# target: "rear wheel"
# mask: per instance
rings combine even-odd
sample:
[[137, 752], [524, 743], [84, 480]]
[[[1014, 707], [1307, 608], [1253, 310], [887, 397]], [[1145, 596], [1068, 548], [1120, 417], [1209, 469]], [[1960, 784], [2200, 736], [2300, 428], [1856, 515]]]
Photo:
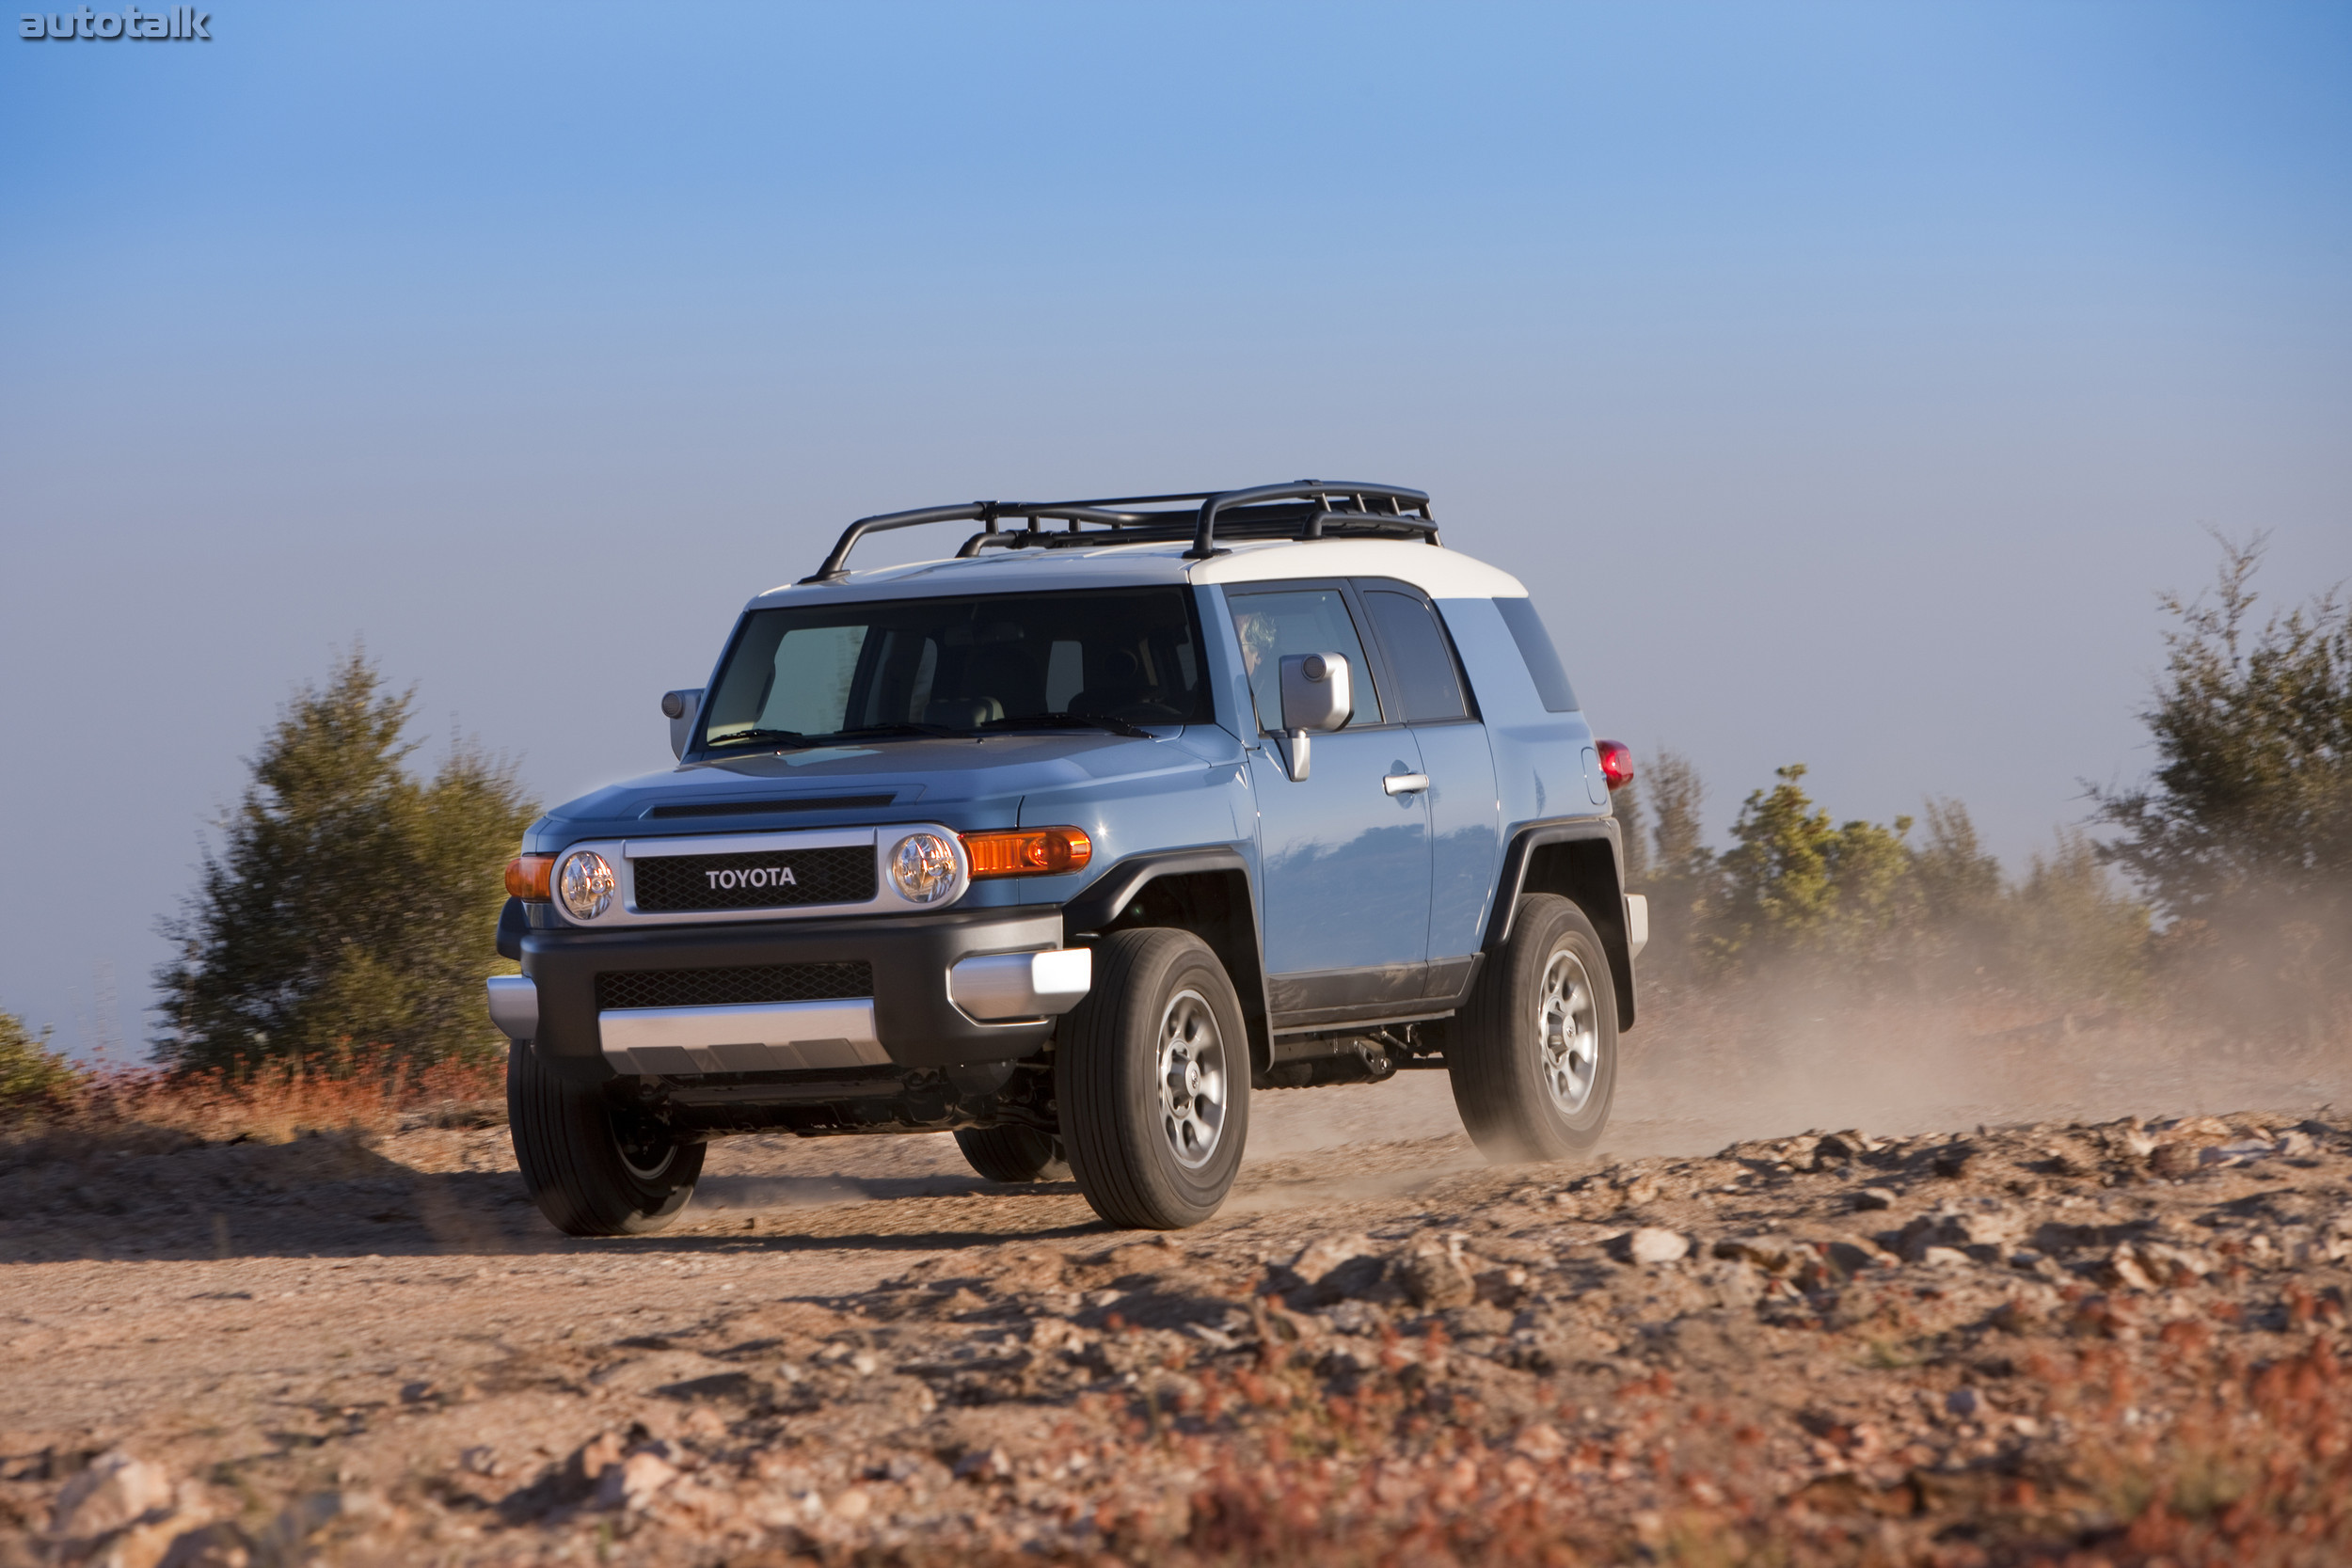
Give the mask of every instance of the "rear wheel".
[[1215, 954], [1193, 933], [1149, 927], [1116, 932], [1094, 944], [1094, 989], [1063, 1021], [1056, 1052], [1057, 1112], [1072, 1169], [1081, 1192], [1101, 1217], [1116, 1226], [1166, 1230], [1199, 1224], [1217, 1212], [1235, 1176], [1247, 1137], [1250, 1065], [1247, 1034], [1234, 990]]
[[1506, 947], [1491, 956], [1470, 1001], [1447, 1031], [1446, 1058], [1452, 1087], [1465, 1128], [1484, 1153], [1496, 1162], [1549, 1161], [1589, 1152], [1601, 1137], [1613, 1101], [1617, 1053], [1615, 995], [1606, 953], [1583, 911], [1558, 895], [1535, 894], [1521, 897]]
[[958, 1130], [953, 1136], [973, 1170], [988, 1180], [1008, 1183], [1069, 1180], [1072, 1170], [1060, 1140], [1025, 1127], [1008, 1126], [993, 1128]]
[[511, 1137], [529, 1195], [543, 1214], [560, 1230], [575, 1236], [612, 1236], [657, 1231], [673, 1223], [690, 1200], [706, 1157], [703, 1144], [684, 1141], [600, 1085], [576, 1084], [546, 1069], [527, 1041], [510, 1046], [507, 1085]]

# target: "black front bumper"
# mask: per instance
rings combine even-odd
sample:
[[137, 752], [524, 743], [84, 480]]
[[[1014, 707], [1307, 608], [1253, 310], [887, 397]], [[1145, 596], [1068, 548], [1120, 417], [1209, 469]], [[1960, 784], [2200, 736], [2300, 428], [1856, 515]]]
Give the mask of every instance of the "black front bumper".
[[947, 971], [967, 955], [1061, 946], [1062, 920], [1058, 906], [1040, 905], [850, 919], [658, 927], [592, 931], [529, 928], [520, 938], [521, 967], [537, 988], [536, 1054], [565, 1076], [598, 1079], [613, 1075], [603, 1057], [596, 996], [598, 974], [863, 960], [873, 968], [875, 1031], [893, 1062], [904, 1069], [927, 1069], [1017, 1059], [1037, 1052], [1052, 1032], [1052, 1019], [1009, 1023], [977, 1023], [954, 1007], [947, 995]]

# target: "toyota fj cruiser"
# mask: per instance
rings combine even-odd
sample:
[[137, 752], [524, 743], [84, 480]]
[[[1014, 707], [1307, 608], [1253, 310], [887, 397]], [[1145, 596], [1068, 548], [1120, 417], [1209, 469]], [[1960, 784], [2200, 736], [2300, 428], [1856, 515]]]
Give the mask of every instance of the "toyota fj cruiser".
[[[1528, 593], [1514, 578], [1441, 546], [1425, 494], [1391, 485], [1307, 482], [1221, 492], [1050, 503], [971, 503], [866, 518], [850, 525], [815, 576], [750, 601], [705, 688], [665, 694], [675, 769], [597, 790], [541, 817], [510, 867], [498, 946], [523, 973], [489, 980], [491, 1016], [509, 1037], [512, 1139], [532, 1199], [561, 1230], [589, 1236], [657, 1229], [685, 1208], [712, 1135], [767, 1130], [811, 1135], [951, 1130], [977, 1171], [1004, 1182], [1071, 1178], [1099, 1215], [1119, 1227], [1183, 1227], [1216, 1212], [1243, 1158], [1252, 1091], [1383, 1080], [1401, 1069], [1443, 1069], [1472, 1139], [1496, 1160], [1547, 1160], [1591, 1148], [1611, 1110], [1619, 1030], [1631, 1025], [1646, 907], [1625, 893], [1611, 792], [1632, 776], [1625, 748], [1594, 737]], [[944, 521], [980, 525], [950, 560], [852, 573], [844, 562], [865, 535]]]

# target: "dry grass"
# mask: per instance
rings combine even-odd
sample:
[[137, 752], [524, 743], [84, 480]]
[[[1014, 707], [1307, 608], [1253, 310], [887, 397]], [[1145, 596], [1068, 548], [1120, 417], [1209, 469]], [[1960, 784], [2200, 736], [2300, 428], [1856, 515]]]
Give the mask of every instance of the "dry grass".
[[503, 1063], [449, 1061], [419, 1069], [390, 1052], [356, 1046], [330, 1062], [265, 1064], [245, 1072], [78, 1067], [53, 1091], [18, 1106], [15, 1130], [22, 1138], [91, 1138], [111, 1144], [170, 1141], [287, 1143], [306, 1132], [389, 1133], [422, 1118], [469, 1124], [503, 1115]]

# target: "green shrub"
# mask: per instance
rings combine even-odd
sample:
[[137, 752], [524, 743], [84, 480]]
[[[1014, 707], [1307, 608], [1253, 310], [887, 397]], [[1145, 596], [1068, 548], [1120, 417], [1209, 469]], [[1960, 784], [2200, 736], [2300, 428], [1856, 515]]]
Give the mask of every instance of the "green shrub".
[[36, 1108], [63, 1101], [78, 1081], [79, 1074], [66, 1058], [46, 1049], [49, 1032], [45, 1029], [36, 1037], [17, 1016], [0, 1010], [0, 1113]]

